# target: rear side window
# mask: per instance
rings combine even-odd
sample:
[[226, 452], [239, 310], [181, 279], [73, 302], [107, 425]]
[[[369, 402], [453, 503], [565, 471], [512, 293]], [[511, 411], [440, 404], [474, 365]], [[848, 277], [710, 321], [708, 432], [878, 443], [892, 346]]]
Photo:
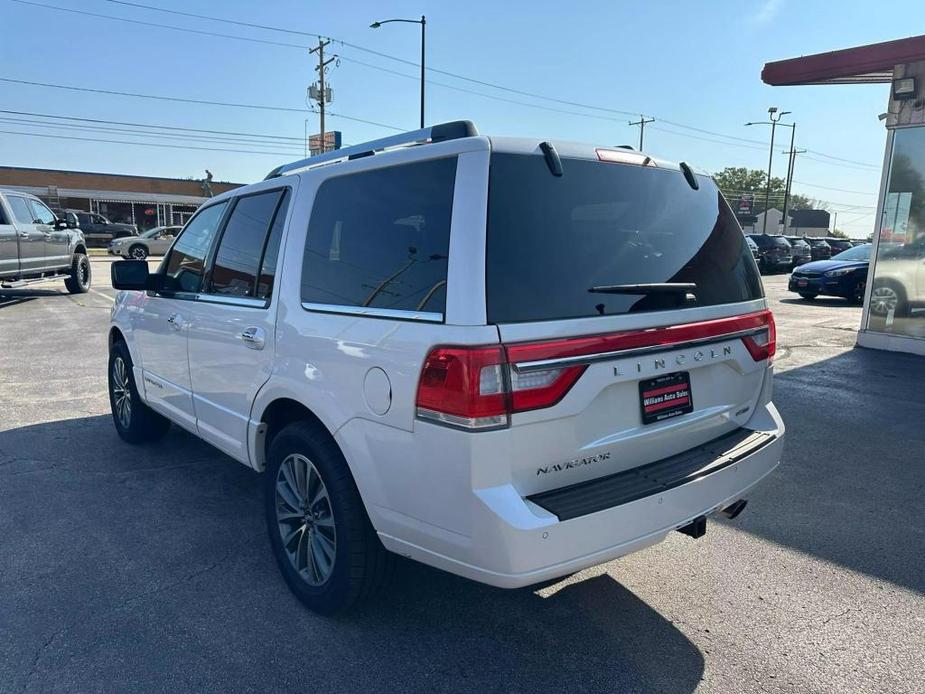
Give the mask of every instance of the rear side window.
[[287, 188], [278, 207], [265, 248], [257, 285], [257, 298], [266, 299], [270, 298], [277, 270], [278, 257], [281, 238], [285, 223], [289, 197], [289, 189]]
[[191, 220], [177, 240], [164, 262], [164, 289], [170, 291], [196, 292], [200, 291], [205, 265], [205, 261], [217, 233], [228, 203], [222, 202], [201, 210]]
[[[573, 159], [563, 159], [564, 176], [554, 177], [541, 156], [495, 153], [491, 159], [487, 240], [487, 315], [490, 323], [556, 320], [731, 303], [760, 298], [763, 292], [750, 250], [731, 210], [709, 177], [698, 176], [699, 190], [693, 190], [679, 171]], [[661, 283], [693, 283], [697, 287], [687, 297], [673, 293], [600, 293], [588, 291], [594, 287]]]
[[301, 298], [306, 303], [424, 312], [443, 313], [445, 308], [448, 250], [457, 159], [453, 157], [392, 167], [332, 178], [322, 183], [317, 192], [309, 226], [303, 263]]
[[9, 196], [8, 201], [16, 221], [22, 224], [33, 224], [35, 219], [25, 199], [18, 196]]
[[283, 194], [282, 189], [246, 196], [237, 199], [220, 240], [211, 273], [208, 293], [256, 298], [257, 280], [269, 233]]

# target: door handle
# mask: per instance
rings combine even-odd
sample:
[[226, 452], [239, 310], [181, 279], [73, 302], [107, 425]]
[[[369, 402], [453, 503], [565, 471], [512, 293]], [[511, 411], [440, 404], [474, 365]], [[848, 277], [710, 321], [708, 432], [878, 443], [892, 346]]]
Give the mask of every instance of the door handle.
[[174, 313], [169, 316], [167, 320], [168, 324], [176, 330], [182, 329], [183, 325], [183, 321], [182, 316], [178, 313]]
[[28, 232], [24, 231], [19, 231], [18, 234], [20, 238], [23, 238], [28, 239], [30, 236]]
[[240, 333], [239, 337], [245, 345], [249, 348], [257, 350], [262, 350], [265, 345], [265, 333], [263, 329], [256, 327], [249, 327]]

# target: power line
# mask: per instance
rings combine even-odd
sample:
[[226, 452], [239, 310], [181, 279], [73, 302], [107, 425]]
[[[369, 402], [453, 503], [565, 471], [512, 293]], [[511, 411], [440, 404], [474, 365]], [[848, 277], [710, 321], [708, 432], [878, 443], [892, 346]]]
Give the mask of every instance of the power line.
[[155, 147], [175, 149], [238, 153], [268, 155], [277, 157], [282, 156], [292, 156], [289, 154], [264, 151], [256, 151], [237, 149], [200, 147], [186, 144], [182, 145], [172, 145], [164, 143], [124, 141], [98, 138], [89, 138], [41, 133], [33, 133], [17, 131], [0, 130], [0, 134], [5, 134], [35, 137], [58, 139], [80, 141]]
[[[0, 82], [59, 89], [73, 91], [94, 93], [173, 102], [251, 109], [267, 111], [287, 112], [304, 114], [311, 111], [301, 108], [297, 108], [205, 100], [159, 95], [144, 94], [135, 92], [127, 92], [49, 83], [0, 77]], [[327, 112], [327, 115], [401, 132], [406, 129], [390, 125], [337, 113]]]
[[290, 141], [301, 144], [303, 137], [296, 137], [254, 133], [205, 129], [185, 127], [160, 125], [98, 119], [20, 111], [0, 109], [0, 113], [12, 115], [59, 119], [101, 124], [163, 129], [188, 132], [251, 137], [256, 138], [265, 138], [283, 141]]

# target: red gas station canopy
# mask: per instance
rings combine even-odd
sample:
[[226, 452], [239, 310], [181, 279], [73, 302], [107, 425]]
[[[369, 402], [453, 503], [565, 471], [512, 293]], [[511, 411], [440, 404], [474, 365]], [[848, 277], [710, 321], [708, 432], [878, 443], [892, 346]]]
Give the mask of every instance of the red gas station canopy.
[[898, 64], [925, 60], [925, 36], [912, 37], [767, 63], [762, 71], [762, 81], [771, 86], [822, 84], [887, 83], [892, 81], [893, 67]]

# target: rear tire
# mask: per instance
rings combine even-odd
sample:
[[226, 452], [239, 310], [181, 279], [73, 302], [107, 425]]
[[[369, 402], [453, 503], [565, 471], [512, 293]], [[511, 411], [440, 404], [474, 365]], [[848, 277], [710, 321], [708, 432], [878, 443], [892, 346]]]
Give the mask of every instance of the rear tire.
[[155, 441], [163, 437], [170, 427], [170, 421], [160, 415], [144, 404], [139, 396], [134, 379], [131, 356], [125, 342], [117, 341], [110, 350], [109, 365], [109, 392], [112, 415], [117, 432], [122, 439], [129, 443], [137, 444]]
[[148, 249], [143, 245], [139, 244], [135, 244], [129, 249], [128, 254], [129, 258], [135, 260], [144, 260], [149, 256]]
[[816, 299], [817, 295], [818, 294], [810, 293], [800, 293], [801, 298], [802, 298], [807, 301], [812, 301]]
[[90, 289], [92, 278], [92, 271], [90, 262], [87, 256], [82, 253], [75, 253], [73, 259], [69, 277], [65, 279], [65, 286], [70, 294], [76, 294], [86, 293]]
[[265, 478], [265, 512], [270, 542], [279, 568], [289, 588], [311, 611], [328, 615], [346, 610], [376, 593], [386, 581], [394, 562], [394, 556], [383, 547], [370, 522], [363, 503], [342, 453], [327, 431], [308, 422], [295, 422], [282, 429], [271, 441]]
[[871, 294], [870, 309], [873, 314], [886, 316], [892, 309], [894, 316], [904, 317], [908, 311], [904, 289], [897, 283], [889, 279], [874, 283]]

